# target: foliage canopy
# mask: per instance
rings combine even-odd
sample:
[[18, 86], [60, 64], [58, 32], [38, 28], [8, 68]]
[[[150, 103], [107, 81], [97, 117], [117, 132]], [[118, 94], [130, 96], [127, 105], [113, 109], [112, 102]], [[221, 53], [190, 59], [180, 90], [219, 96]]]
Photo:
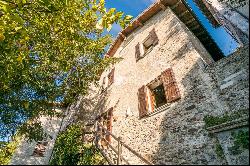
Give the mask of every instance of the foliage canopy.
[[86, 94], [90, 84], [97, 81], [101, 72], [111, 64], [115, 63], [118, 60], [114, 58], [102, 58], [106, 48], [111, 42], [111, 36], [104, 33], [107, 29], [109, 31], [114, 23], [118, 23], [124, 28], [130, 21], [132, 17], [121, 12], [117, 11], [113, 8], [105, 9], [105, 0], [4, 0], [0, 0], [0, 137], [4, 138], [12, 136], [18, 127], [20, 134], [25, 134], [28, 138], [39, 140], [44, 135], [43, 130], [39, 121], [39, 117], [44, 116], [53, 116], [57, 115], [53, 109], [57, 103], [70, 103], [75, 100], [77, 96]]
[[12, 138], [14, 139], [10, 142], [0, 142], [0, 165], [8, 165], [12, 156], [14, 153], [18, 145], [21, 140], [21, 136], [16, 135]]

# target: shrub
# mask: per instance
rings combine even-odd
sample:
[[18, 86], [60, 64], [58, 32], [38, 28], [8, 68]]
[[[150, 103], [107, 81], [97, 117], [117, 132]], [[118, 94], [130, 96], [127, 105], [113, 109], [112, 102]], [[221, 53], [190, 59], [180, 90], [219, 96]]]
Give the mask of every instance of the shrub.
[[105, 162], [103, 158], [93, 144], [84, 144], [82, 141], [82, 131], [80, 125], [72, 125], [69, 127], [63, 132], [59, 134], [57, 139], [55, 145], [52, 158], [51, 157], [50, 165], [99, 165], [104, 163]]

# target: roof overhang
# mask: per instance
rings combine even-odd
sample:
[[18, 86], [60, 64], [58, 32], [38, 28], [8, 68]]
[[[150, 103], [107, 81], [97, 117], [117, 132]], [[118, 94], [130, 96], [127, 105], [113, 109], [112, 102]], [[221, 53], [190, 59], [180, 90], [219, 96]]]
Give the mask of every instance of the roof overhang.
[[133, 20], [130, 26], [128, 26], [120, 32], [115, 40], [110, 47], [105, 56], [106, 57], [110, 57], [114, 56], [114, 55], [126, 37], [139, 27], [144, 25], [145, 22], [162, 10], [166, 10], [169, 6], [172, 10], [177, 16], [188, 28], [201, 42], [214, 59], [215, 60], [217, 60], [225, 56], [223, 54], [210, 35], [200, 22], [188, 5], [186, 4], [185, 0], [158, 0], [150, 6], [139, 15]]

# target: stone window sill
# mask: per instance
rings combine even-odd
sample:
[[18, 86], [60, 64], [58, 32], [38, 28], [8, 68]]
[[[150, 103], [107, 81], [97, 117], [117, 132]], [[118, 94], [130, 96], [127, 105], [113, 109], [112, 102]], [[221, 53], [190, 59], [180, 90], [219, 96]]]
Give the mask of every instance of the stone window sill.
[[144, 57], [152, 51], [154, 46], [152, 46], [145, 52], [144, 53], [142, 56]]
[[147, 115], [145, 116], [150, 117], [154, 115], [162, 112], [168, 109], [168, 107], [169, 109], [171, 104], [169, 103], [167, 103], [162, 106], [157, 108], [152, 112], [147, 114]]

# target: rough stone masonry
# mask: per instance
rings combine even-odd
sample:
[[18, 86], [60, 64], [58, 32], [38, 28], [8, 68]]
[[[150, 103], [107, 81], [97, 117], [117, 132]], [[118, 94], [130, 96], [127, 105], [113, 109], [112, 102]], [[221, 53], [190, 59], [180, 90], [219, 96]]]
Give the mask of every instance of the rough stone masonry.
[[[96, 91], [84, 98], [89, 100], [93, 98], [92, 103], [86, 103], [83, 96], [78, 102], [76, 109], [79, 110], [79, 116], [85, 123], [93, 121], [98, 116], [113, 106], [112, 133], [117, 136], [120, 136], [125, 143], [141, 154], [148, 160], [156, 164], [228, 164], [227, 158], [220, 158], [216, 153], [216, 138], [211, 136], [205, 128], [204, 116], [208, 115], [219, 116], [242, 109], [249, 109], [249, 81], [249, 63], [248, 46], [241, 48], [231, 55], [215, 62], [201, 43], [187, 27], [174, 13], [169, 7], [165, 10], [161, 10], [141, 26], [133, 31], [121, 45], [117, 50], [113, 57], [123, 57], [122, 61], [112, 66], [101, 75], [100, 82], [100, 87], [96, 87]], [[139, 119], [138, 100], [138, 89], [149, 83], [160, 75], [164, 71], [170, 67], [172, 68], [181, 98], [175, 102], [167, 103], [163, 110]], [[144, 55], [140, 60], [136, 61], [135, 54], [135, 46], [139, 43], [141, 43], [140, 51], [143, 52], [143, 44], [153, 27], [160, 42]], [[144, 164], [124, 147], [122, 153], [132, 164]], [[114, 67], [114, 82], [109, 86], [107, 86], [107, 76]], [[111, 140], [112, 145], [117, 146], [116, 140]]]

